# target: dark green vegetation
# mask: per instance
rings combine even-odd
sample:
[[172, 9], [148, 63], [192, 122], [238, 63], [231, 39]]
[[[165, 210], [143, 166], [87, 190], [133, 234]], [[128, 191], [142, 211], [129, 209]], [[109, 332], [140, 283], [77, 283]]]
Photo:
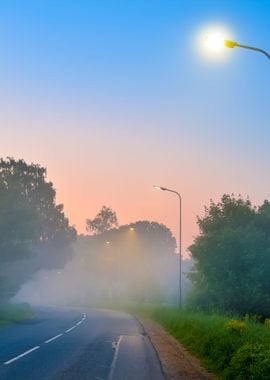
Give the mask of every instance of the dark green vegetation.
[[1, 262], [0, 271], [0, 302], [4, 303], [13, 296], [21, 285], [35, 272], [41, 268], [55, 268], [63, 266], [72, 253], [70, 243], [76, 238], [76, 231], [71, 227], [63, 212], [63, 205], [57, 205], [55, 201], [56, 194], [52, 183], [46, 181], [46, 169], [34, 164], [28, 165], [22, 160], [16, 160], [9, 158], [0, 160], [0, 258]]
[[213, 311], [231, 312], [243, 315], [247, 313], [266, 317], [270, 315], [270, 204], [267, 200], [258, 208], [253, 207], [250, 201], [239, 197], [224, 195], [219, 203], [211, 202], [210, 206], [205, 209], [205, 216], [197, 219], [201, 234], [195, 240], [190, 249], [195, 264], [193, 272], [190, 276], [194, 284], [194, 290], [191, 296], [190, 301], [193, 307], [204, 310]]
[[135, 306], [126, 308], [135, 314], [150, 318], [156, 321], [185, 346], [189, 351], [200, 359], [205, 367], [222, 379], [235, 380], [264, 380], [269, 379], [270, 369], [270, 330], [269, 326], [250, 320], [247, 318], [242, 321], [215, 314], [209, 315], [201, 312], [185, 311], [181, 312], [177, 309], [148, 306], [134, 307]]
[[24, 303], [20, 304], [10, 304], [0, 305], [0, 327], [11, 323], [17, 323], [27, 319], [31, 318], [35, 315], [34, 314], [32, 310], [28, 304]]

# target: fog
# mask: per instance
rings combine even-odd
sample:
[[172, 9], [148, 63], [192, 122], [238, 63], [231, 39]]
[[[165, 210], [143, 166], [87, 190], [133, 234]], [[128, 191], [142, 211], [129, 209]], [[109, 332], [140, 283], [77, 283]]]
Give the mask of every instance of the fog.
[[[175, 305], [179, 296], [179, 256], [175, 252], [175, 240], [166, 227], [156, 223], [140, 222], [133, 227], [127, 226], [95, 236], [89, 236], [79, 235], [73, 246], [73, 256], [62, 269], [39, 270], [25, 283], [20, 288], [13, 301], [18, 302], [27, 302], [34, 305], [76, 305], [91, 306], [118, 303], [140, 302], [159, 303]], [[192, 264], [190, 260], [182, 260], [182, 295], [185, 296], [191, 286], [185, 274], [191, 269]]]

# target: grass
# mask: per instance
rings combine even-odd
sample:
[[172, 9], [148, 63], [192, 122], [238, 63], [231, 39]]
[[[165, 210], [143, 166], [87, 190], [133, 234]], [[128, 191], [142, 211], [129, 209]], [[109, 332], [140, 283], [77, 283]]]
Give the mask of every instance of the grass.
[[180, 311], [174, 308], [154, 306], [130, 306], [127, 308], [129, 312], [149, 318], [159, 323], [167, 332], [178, 340], [195, 356], [201, 360], [202, 364], [221, 379], [251, 380], [261, 380], [270, 379], [270, 328], [260, 323], [249, 320], [240, 321], [237, 317], [231, 317], [215, 314], [208, 315], [200, 312], [186, 311]]
[[27, 319], [31, 318], [35, 315], [34, 314], [30, 306], [26, 303], [17, 304], [13, 304], [7, 303], [9, 304], [0, 305], [0, 327], [8, 324], [17, 323]]

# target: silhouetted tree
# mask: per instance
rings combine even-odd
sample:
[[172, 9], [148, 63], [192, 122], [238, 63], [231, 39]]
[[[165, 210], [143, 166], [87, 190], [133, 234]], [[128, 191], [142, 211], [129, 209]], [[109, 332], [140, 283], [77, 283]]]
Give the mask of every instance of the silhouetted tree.
[[13, 295], [20, 285], [35, 271], [44, 267], [48, 268], [63, 265], [71, 254], [70, 244], [76, 236], [76, 230], [70, 226], [68, 221], [63, 212], [63, 205], [56, 205], [55, 200], [56, 193], [51, 182], [46, 182], [46, 169], [34, 164], [27, 165], [24, 160], [16, 160], [12, 158], [0, 159], [0, 261], [0, 301]]
[[194, 283], [193, 302], [203, 308], [220, 309], [224, 311], [232, 311], [242, 314], [249, 313], [265, 315], [270, 315], [270, 205], [267, 201], [258, 209], [252, 206], [250, 201], [239, 197], [224, 195], [219, 203], [210, 202], [210, 207], [205, 209], [205, 216], [198, 219], [200, 234], [189, 249], [195, 262], [193, 273], [191, 277]]
[[94, 219], [87, 219], [86, 222], [86, 227], [87, 231], [92, 232], [95, 234], [101, 234], [109, 230], [118, 226], [118, 221], [116, 213], [109, 207], [105, 206], [104, 205]]

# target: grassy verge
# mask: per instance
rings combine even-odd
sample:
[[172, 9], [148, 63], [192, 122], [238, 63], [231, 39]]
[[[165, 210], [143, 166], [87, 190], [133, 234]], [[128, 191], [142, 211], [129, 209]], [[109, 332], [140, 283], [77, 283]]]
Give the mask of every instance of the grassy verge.
[[31, 318], [35, 315], [31, 308], [27, 303], [23, 303], [21, 304], [10, 304], [0, 305], [0, 327], [8, 324], [15, 323]]
[[220, 315], [207, 315], [203, 313], [187, 311], [182, 311], [172, 308], [149, 306], [131, 306], [127, 308], [131, 313], [143, 316], [154, 320], [164, 327], [167, 331], [184, 345], [189, 351], [200, 359], [203, 365], [222, 379], [252, 380], [261, 380], [270, 379], [270, 328], [260, 323], [248, 320], [242, 321], [224, 316]]

